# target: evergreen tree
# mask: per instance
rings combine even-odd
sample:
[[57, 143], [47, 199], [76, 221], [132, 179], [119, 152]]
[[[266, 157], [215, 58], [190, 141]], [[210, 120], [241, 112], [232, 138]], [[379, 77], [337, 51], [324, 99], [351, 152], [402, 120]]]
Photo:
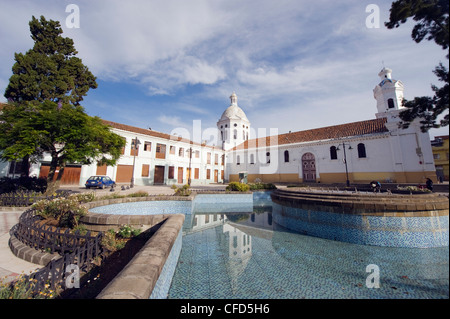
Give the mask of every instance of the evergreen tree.
[[34, 41], [34, 47], [25, 53], [15, 53], [15, 63], [12, 68], [13, 73], [5, 92], [5, 96], [8, 100], [20, 103], [29, 101], [42, 102], [46, 100], [79, 105], [89, 90], [97, 88], [96, 79], [79, 58], [75, 56], [77, 52], [72, 39], [60, 36], [63, 32], [58, 21], [47, 20], [42, 15], [39, 21], [33, 16], [30, 24], [31, 37]]
[[[43, 16], [38, 21], [34, 16], [30, 22], [30, 31], [35, 42], [34, 47], [25, 54], [16, 53], [12, 76], [5, 93], [9, 103], [4, 106], [0, 116], [0, 158], [11, 161], [22, 159], [36, 161], [45, 153], [51, 155], [50, 171], [47, 178], [50, 192], [57, 188], [67, 163], [91, 164], [96, 161], [113, 166], [121, 154], [121, 149], [126, 144], [122, 137], [110, 131], [100, 118], [87, 115], [80, 104], [89, 89], [97, 87], [95, 78], [81, 60], [73, 55], [77, 54], [71, 39], [62, 37], [62, 31], [58, 21], [46, 20]], [[60, 170], [54, 183], [54, 177], [58, 166]]]

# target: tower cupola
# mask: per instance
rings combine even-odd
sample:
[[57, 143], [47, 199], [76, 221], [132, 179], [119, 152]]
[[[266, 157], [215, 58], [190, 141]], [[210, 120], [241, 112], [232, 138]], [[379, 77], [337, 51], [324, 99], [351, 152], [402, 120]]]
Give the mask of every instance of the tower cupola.
[[225, 150], [229, 149], [238, 145], [249, 139], [250, 131], [250, 123], [244, 111], [238, 106], [237, 101], [237, 95], [233, 92], [230, 98], [231, 105], [224, 111], [221, 117], [217, 123], [217, 127], [219, 131], [218, 135], [219, 142], [218, 144]]
[[376, 85], [373, 91], [374, 97], [377, 102], [378, 117], [383, 116], [387, 116], [387, 112], [397, 111], [404, 108], [402, 105], [404, 87], [402, 82], [398, 80], [392, 79], [392, 70], [384, 67], [378, 74], [380, 78], [380, 83]]

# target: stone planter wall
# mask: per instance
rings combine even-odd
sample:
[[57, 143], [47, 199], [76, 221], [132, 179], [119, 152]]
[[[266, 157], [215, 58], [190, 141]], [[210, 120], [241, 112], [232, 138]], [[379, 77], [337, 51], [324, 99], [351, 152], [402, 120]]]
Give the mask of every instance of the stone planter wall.
[[[163, 299], [169, 286], [172, 276], [170, 269], [177, 263], [179, 252], [171, 253], [174, 246], [178, 249], [181, 248], [181, 237], [182, 227], [185, 217], [183, 214], [171, 214], [158, 230], [147, 242], [144, 246], [125, 267], [102, 291], [97, 297], [97, 299], [148, 299], [152, 296], [159, 296]], [[155, 286], [159, 289], [164, 291], [154, 291]]]

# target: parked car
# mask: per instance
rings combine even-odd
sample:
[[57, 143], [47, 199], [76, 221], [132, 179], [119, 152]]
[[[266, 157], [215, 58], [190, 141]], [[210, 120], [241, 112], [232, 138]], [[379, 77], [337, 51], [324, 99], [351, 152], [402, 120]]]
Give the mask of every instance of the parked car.
[[106, 176], [92, 176], [86, 181], [85, 186], [88, 189], [92, 187], [97, 187], [103, 189], [106, 187], [114, 187], [116, 184], [110, 177]]

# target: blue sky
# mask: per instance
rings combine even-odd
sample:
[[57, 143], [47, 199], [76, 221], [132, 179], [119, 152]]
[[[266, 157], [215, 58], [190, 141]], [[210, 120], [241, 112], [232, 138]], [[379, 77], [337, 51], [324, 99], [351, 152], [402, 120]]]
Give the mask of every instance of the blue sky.
[[[384, 65], [393, 70], [393, 78], [401, 80], [405, 86], [405, 97], [410, 100], [415, 96], [432, 95], [431, 84], [440, 84], [432, 71], [440, 61], [447, 65], [444, 51], [433, 42], [415, 43], [411, 38], [412, 22], [391, 31], [384, 27], [384, 22], [388, 20], [391, 1], [374, 1], [348, 0], [344, 1], [262, 0], [133, 0], [129, 1], [107, 0], [86, 1], [28, 0], [0, 0], [0, 36], [2, 43], [0, 54], [0, 89], [4, 92], [10, 76], [15, 52], [25, 52], [32, 47], [28, 23], [32, 15], [60, 21], [64, 31], [63, 35], [72, 38], [83, 62], [97, 78], [98, 88], [90, 91], [82, 104], [88, 113], [108, 120], [169, 133], [180, 126], [192, 130], [193, 120], [201, 120], [202, 129], [215, 126], [222, 113], [230, 104], [229, 97], [234, 90], [237, 94], [239, 106], [245, 111], [253, 128], [277, 128], [280, 133], [302, 130], [375, 118], [376, 106], [372, 90], [379, 81], [377, 74]], [[366, 28], [366, 6], [373, 3], [380, 8], [380, 28]], [[65, 23], [67, 17], [66, 6], [72, 3], [80, 8], [80, 28], [68, 28]], [[448, 134], [448, 128], [430, 131], [430, 137]]]

